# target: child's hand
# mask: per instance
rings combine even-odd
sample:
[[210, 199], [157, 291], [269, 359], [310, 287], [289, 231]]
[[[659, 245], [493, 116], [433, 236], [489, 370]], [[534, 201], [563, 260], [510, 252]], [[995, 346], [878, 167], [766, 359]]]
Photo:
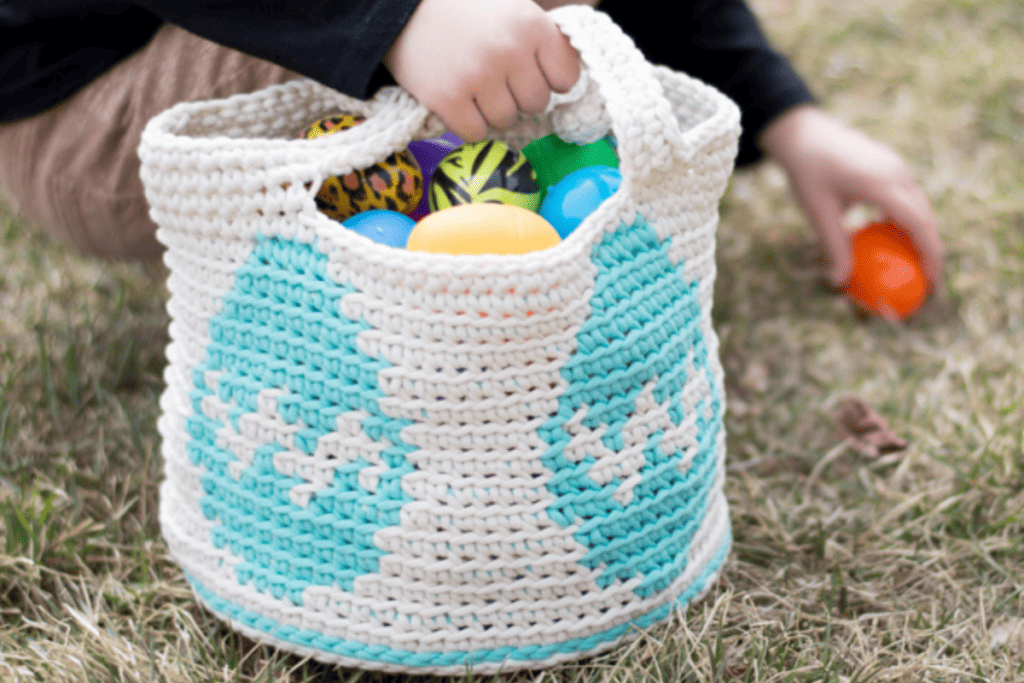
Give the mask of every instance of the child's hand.
[[845, 212], [854, 202], [864, 202], [874, 206], [909, 232], [922, 259], [925, 271], [933, 286], [939, 286], [942, 270], [943, 248], [929, 200], [921, 187], [917, 184], [904, 160], [888, 147], [846, 126], [812, 106], [801, 106], [784, 113], [762, 133], [761, 144], [769, 156], [782, 165], [788, 174], [793, 192], [819, 237], [825, 250], [829, 268], [828, 276], [834, 285], [841, 285], [849, 277], [852, 267], [849, 238], [843, 224]]
[[443, 120], [454, 133], [466, 141], [477, 141], [485, 137], [488, 125], [499, 130], [512, 126], [520, 112], [532, 114], [542, 113], [549, 102], [551, 91], [566, 92], [575, 84], [580, 72], [579, 56], [555, 24], [533, 0], [423, 0], [385, 56], [384, 63], [398, 83]]

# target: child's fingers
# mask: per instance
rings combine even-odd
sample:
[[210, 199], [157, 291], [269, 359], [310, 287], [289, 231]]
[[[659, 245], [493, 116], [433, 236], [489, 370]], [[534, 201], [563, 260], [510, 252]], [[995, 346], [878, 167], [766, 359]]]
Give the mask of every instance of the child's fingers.
[[476, 106], [485, 121], [493, 128], [501, 130], [511, 127], [518, 120], [519, 110], [515, 99], [504, 82], [499, 82], [482, 91], [475, 98]]
[[832, 223], [822, 232], [828, 256], [828, 267], [827, 276], [834, 286], [842, 286], [849, 278], [853, 269], [853, 262], [848, 234], [840, 222], [836, 230], [836, 223]]
[[943, 247], [938, 231], [937, 220], [933, 212], [929, 201], [923, 190], [915, 183], [911, 182], [905, 185], [893, 184], [887, 190], [884, 196], [879, 198], [877, 204], [884, 214], [906, 229], [918, 250], [926, 273], [933, 286], [938, 286], [943, 268]]
[[936, 229], [913, 235], [915, 242], [920, 250], [926, 273], [933, 286], [938, 287], [942, 280], [944, 252], [941, 240]]
[[908, 231], [917, 248], [927, 275], [933, 286], [938, 286], [943, 268], [943, 249], [938, 230], [938, 224], [927, 195], [918, 183], [904, 160], [888, 147], [869, 140], [869, 144], [860, 145], [869, 152], [870, 168], [852, 179], [848, 184], [853, 192], [860, 198], [872, 204]]
[[852, 256], [848, 233], [844, 225], [847, 196], [825, 178], [824, 174], [807, 165], [799, 163], [790, 167], [790, 181], [793, 194], [804, 211], [825, 253], [827, 262], [825, 275], [834, 287], [840, 287], [848, 280], [853, 268]]
[[827, 192], [825, 188], [818, 187], [802, 193], [808, 216], [821, 242], [828, 261], [826, 276], [834, 286], [840, 286], [847, 281], [852, 271], [853, 265], [849, 237], [843, 223], [844, 213], [840, 198], [834, 193]]
[[566, 38], [552, 21], [550, 30], [554, 33], [549, 33], [543, 37], [537, 52], [537, 62], [551, 90], [561, 93], [568, 92], [580, 77], [580, 60], [579, 55]]
[[899, 324], [901, 321], [901, 317], [883, 298], [875, 303], [876, 308], [879, 315], [890, 324]]
[[448, 106], [431, 107], [432, 111], [442, 119], [450, 131], [466, 142], [476, 142], [485, 138], [487, 133], [487, 122], [474, 101], [467, 99]]
[[508, 88], [512, 95], [519, 110], [531, 114], [539, 114], [545, 111], [550, 100], [550, 87], [538, 63], [534, 62], [525, 67], [514, 71], [508, 78]]

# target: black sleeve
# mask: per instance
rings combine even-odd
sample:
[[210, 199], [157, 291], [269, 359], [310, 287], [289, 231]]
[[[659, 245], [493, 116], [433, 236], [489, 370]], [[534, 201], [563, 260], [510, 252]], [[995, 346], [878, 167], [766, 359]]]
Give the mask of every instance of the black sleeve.
[[32, 5], [16, 4], [0, 0], [0, 123], [34, 115], [65, 100], [116, 63], [147, 43], [162, 22], [142, 9], [124, 3], [94, 3], [79, 5], [65, 0], [64, 4], [32, 0]]
[[[695, 0], [691, 3], [676, 3], [677, 11], [682, 10], [680, 19], [660, 20], [651, 10], [651, 5], [633, 0], [602, 0], [598, 8], [607, 13], [637, 44], [648, 60], [688, 74], [714, 86], [735, 101], [741, 109], [742, 132], [737, 166], [743, 166], [758, 161], [763, 154], [756, 141], [761, 132], [779, 115], [793, 106], [814, 101], [814, 97], [786, 59], [769, 45], [754, 15], [743, 0]], [[686, 4], [690, 4], [690, 13], [686, 14]]]
[[418, 4], [419, 0], [224, 0], [134, 0], [137, 4], [163, 20], [217, 43], [272, 62], [302, 74], [343, 93], [363, 99], [369, 96], [381, 85], [395, 83], [380, 62], [388, 48], [398, 36]]

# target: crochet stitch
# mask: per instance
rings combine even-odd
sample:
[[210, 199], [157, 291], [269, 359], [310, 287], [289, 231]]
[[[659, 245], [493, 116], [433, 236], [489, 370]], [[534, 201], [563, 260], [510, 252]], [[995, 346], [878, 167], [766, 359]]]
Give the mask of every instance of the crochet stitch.
[[[148, 124], [140, 150], [146, 192], [167, 251], [171, 343], [160, 422], [165, 463], [160, 519], [167, 545], [203, 604], [244, 634], [323, 661], [380, 670], [448, 674], [540, 667], [606, 650], [624, 638], [667, 617], [711, 586], [729, 552], [730, 530], [725, 497], [722, 373], [710, 313], [717, 204], [735, 159], [739, 114], [734, 104], [704, 84], [645, 62], [628, 39], [601, 13], [578, 5], [551, 12], [581, 54], [588, 75], [543, 118], [527, 121], [502, 136], [512, 147], [549, 132], [582, 142], [614, 132], [622, 162], [623, 186], [562, 243], [546, 251], [510, 256], [424, 254], [392, 249], [345, 230], [316, 211], [312, 196], [324, 177], [371, 165], [415, 139], [439, 133], [439, 122], [403, 91], [390, 89], [363, 103], [304, 80], [221, 101], [179, 104]], [[367, 116], [361, 126], [315, 140], [295, 140], [294, 130], [336, 109]]]

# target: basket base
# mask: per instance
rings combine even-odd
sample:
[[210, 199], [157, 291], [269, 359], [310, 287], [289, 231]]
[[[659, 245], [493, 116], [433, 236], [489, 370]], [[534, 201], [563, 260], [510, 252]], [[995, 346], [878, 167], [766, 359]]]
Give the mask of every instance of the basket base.
[[493, 674], [524, 669], [541, 669], [603, 653], [621, 643], [637, 637], [641, 631], [670, 618], [674, 609], [685, 609], [687, 605], [704, 597], [717, 580], [731, 547], [731, 530], [727, 529], [720, 546], [703, 570], [680, 595], [657, 608], [632, 620], [586, 638], [578, 638], [550, 645], [539, 645], [468, 652], [434, 651], [415, 651], [374, 646], [286, 626], [280, 626], [272, 619], [242, 608], [217, 595], [190, 575], [185, 574], [195, 594], [204, 607], [239, 633], [258, 642], [322, 662], [346, 667], [398, 673], [458, 676], [471, 671], [477, 674]]

